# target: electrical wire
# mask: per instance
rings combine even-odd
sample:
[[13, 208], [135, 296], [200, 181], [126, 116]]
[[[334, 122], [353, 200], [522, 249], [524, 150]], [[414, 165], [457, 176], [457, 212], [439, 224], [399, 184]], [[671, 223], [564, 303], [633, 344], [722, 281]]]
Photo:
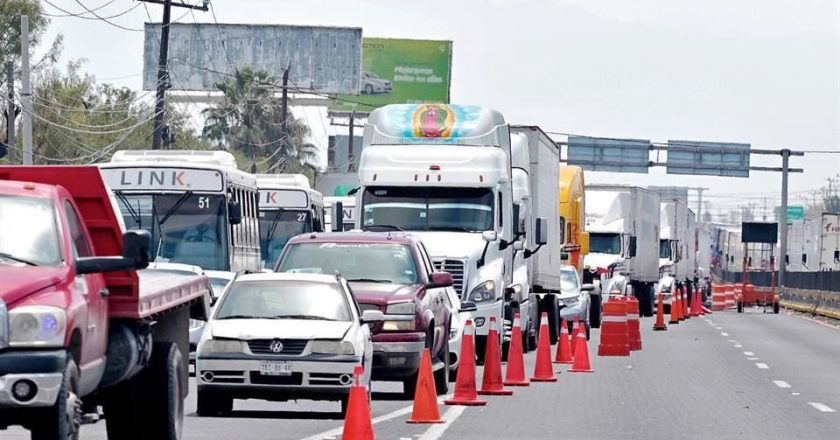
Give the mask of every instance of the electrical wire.
[[[55, 18], [71, 17], [86, 18], [90, 17], [82, 17], [86, 12], [74, 13], [69, 12], [65, 14], [52, 14], [46, 13], [42, 11], [41, 14], [42, 15]], [[92, 11], [98, 11], [110, 5], [117, 0], [110, 0], [104, 4], [99, 6], [92, 9]]]

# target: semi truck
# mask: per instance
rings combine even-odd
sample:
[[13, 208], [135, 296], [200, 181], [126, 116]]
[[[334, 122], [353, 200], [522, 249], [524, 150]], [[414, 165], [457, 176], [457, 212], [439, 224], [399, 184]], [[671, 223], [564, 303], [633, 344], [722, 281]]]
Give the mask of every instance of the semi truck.
[[257, 174], [257, 183], [259, 194], [259, 225], [261, 260], [262, 267], [273, 267], [282, 253], [285, 245], [293, 236], [309, 232], [322, 232], [324, 228], [324, 202], [322, 194], [312, 189], [307, 177], [301, 174]]
[[584, 259], [584, 264], [596, 270], [601, 276], [602, 292], [611, 294], [617, 290], [623, 295], [634, 295], [639, 301], [640, 313], [644, 316], [653, 316], [653, 286], [658, 282], [659, 274], [660, 195], [641, 187], [599, 184], [586, 186], [586, 229], [589, 233], [590, 245], [590, 252]]
[[[360, 189], [357, 193], [357, 227], [368, 230], [409, 230], [420, 236], [437, 269], [453, 274], [455, 288], [460, 297], [477, 305], [474, 315], [477, 351], [482, 360], [492, 316], [500, 324], [504, 316], [506, 293], [513, 291], [514, 253], [516, 238], [513, 211], [510, 129], [500, 112], [477, 106], [434, 104], [385, 105], [371, 113], [364, 130], [364, 145], [359, 168]], [[540, 228], [536, 228], [535, 240], [540, 243]]]
[[662, 199], [660, 206], [660, 225], [659, 258], [660, 275], [667, 273], [673, 276], [678, 286], [687, 286], [693, 283], [696, 272], [696, 220], [694, 212], [688, 208], [685, 200], [673, 198], [674, 199]]
[[187, 388], [188, 322], [190, 318], [206, 319], [210, 286], [206, 277], [143, 269], [149, 262], [150, 237], [148, 231], [124, 231], [98, 168], [86, 166], [0, 166], [0, 279], [4, 280], [0, 295], [0, 430], [17, 424], [31, 430], [33, 439], [78, 439], [80, 425], [105, 418], [108, 438], [113, 440], [180, 439]]

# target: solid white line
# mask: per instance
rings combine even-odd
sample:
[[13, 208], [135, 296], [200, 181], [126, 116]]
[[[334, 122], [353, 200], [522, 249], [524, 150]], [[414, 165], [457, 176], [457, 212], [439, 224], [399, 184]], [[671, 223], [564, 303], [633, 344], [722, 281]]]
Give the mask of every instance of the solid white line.
[[744, 355], [749, 356], [754, 356], [754, 352], [748, 351], [743, 351]]
[[817, 402], [808, 402], [809, 405], [822, 412], [825, 412], [830, 413], [837, 412], [832, 408], [827, 406], [827, 405]]
[[721, 332], [721, 336], [727, 337], [728, 335], [729, 337], [729, 334], [725, 332]]
[[769, 369], [769, 366], [765, 363], [755, 363], [756, 367], [757, 367], [760, 369]]
[[464, 406], [455, 406], [447, 410], [443, 417], [446, 421], [442, 424], [433, 425], [417, 440], [438, 440], [452, 423], [465, 411], [466, 407]]
[[791, 388], [791, 387], [787, 382], [779, 380], [774, 380], [773, 383], [780, 388]]

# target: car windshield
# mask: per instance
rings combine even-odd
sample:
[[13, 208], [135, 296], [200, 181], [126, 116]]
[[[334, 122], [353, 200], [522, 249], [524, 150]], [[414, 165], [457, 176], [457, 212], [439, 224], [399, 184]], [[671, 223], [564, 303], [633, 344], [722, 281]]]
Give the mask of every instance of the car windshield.
[[561, 275], [561, 292], [566, 293], [575, 292], [580, 290], [580, 284], [578, 276], [574, 269], [561, 269], [560, 273]]
[[56, 226], [55, 211], [51, 200], [31, 197], [11, 196], [2, 195], [0, 199], [0, 264], [56, 265], [62, 260], [59, 246], [58, 231]]
[[260, 240], [261, 257], [265, 267], [272, 267], [280, 256], [288, 240], [296, 235], [311, 231], [310, 223], [310, 213], [305, 211], [283, 210], [272, 210], [260, 211], [259, 216]]
[[349, 281], [360, 281], [379, 282], [410, 285], [418, 283], [418, 271], [409, 245], [398, 244], [350, 243], [331, 243], [313, 243], [295, 244], [290, 247], [279, 263], [278, 272], [330, 274], [339, 273]]
[[299, 319], [341, 321], [351, 321], [350, 309], [345, 295], [337, 284], [322, 282], [291, 280], [261, 280], [259, 281], [237, 281], [232, 285], [219, 304], [215, 319]]
[[590, 253], [619, 254], [621, 253], [621, 241], [619, 233], [590, 233]]
[[363, 227], [386, 226], [398, 227], [403, 230], [420, 231], [448, 231], [479, 232], [493, 229], [493, 191], [485, 188], [408, 188], [372, 187], [366, 189], [363, 196]]
[[670, 258], [671, 254], [670, 243], [670, 241], [666, 239], [661, 239], [659, 245], [659, 257], [662, 258]]
[[202, 195], [188, 192], [181, 194], [131, 194], [117, 193], [120, 209], [127, 228], [145, 229], [152, 234], [151, 259], [156, 260], [195, 265], [207, 270], [229, 270], [227, 235], [226, 199], [224, 195]]

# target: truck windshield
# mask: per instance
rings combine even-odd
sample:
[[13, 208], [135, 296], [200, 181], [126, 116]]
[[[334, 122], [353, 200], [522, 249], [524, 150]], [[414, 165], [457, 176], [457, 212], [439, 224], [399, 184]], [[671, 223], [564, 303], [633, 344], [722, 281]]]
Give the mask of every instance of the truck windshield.
[[261, 258], [266, 267], [272, 267], [279, 257], [289, 239], [294, 236], [311, 231], [310, 223], [310, 213], [304, 211], [284, 210], [277, 209], [271, 210], [260, 211], [259, 216], [260, 244], [261, 254]]
[[55, 265], [61, 261], [61, 257], [54, 209], [51, 200], [31, 197], [10, 196], [2, 195], [0, 199], [0, 264]]
[[279, 263], [278, 272], [329, 274], [339, 273], [349, 281], [390, 283], [411, 285], [418, 282], [417, 268], [409, 246], [398, 244], [353, 243], [331, 243], [294, 244]]
[[441, 188], [418, 187], [414, 188], [372, 187], [366, 189], [363, 196], [364, 209], [362, 223], [364, 227], [381, 226], [393, 226], [403, 230], [422, 231], [442, 231], [479, 232], [493, 229], [493, 192], [486, 188]]
[[616, 233], [590, 233], [590, 253], [619, 254], [621, 253], [621, 241], [620, 234]]
[[206, 270], [229, 270], [229, 264], [227, 238], [226, 197], [220, 194], [213, 195], [193, 194], [188, 192], [181, 194], [133, 194], [117, 193], [121, 212], [127, 229], [137, 228], [149, 231], [152, 237], [151, 259], [199, 266]]
[[670, 241], [666, 239], [661, 239], [659, 245], [659, 257], [662, 258], [670, 258], [671, 256]]

